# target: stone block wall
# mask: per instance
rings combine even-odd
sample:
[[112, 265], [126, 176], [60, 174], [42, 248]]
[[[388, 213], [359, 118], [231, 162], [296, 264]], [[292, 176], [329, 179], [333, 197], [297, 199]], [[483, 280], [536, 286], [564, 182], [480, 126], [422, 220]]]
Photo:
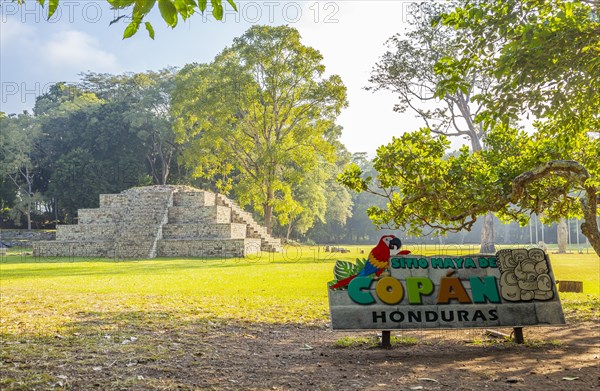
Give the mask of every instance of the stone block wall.
[[64, 257], [103, 258], [114, 258], [114, 243], [111, 241], [61, 241], [57, 240], [55, 241], [39, 242], [34, 245], [34, 255], [41, 257]]
[[107, 207], [99, 209], [78, 209], [78, 220], [79, 224], [105, 224], [112, 223], [116, 224], [122, 221], [124, 210], [112, 207]]
[[187, 206], [173, 206], [168, 210], [169, 223], [179, 224], [184, 223], [204, 222], [207, 223], [231, 223], [231, 212], [229, 208], [213, 205], [215, 206], [197, 206], [193, 207]]
[[215, 204], [216, 198], [215, 194], [207, 191], [200, 192], [179, 192], [175, 194], [173, 200], [174, 206], [190, 207], [207, 206], [214, 206]]
[[198, 257], [202, 258], [207, 257], [244, 257], [247, 255], [259, 253], [261, 250], [261, 239], [232, 239], [228, 240], [218, 239], [204, 239], [200, 240], [196, 239], [183, 240], [179, 239], [175, 240], [170, 240], [164, 239], [159, 242], [158, 248], [158, 252], [161, 256], [168, 257]]
[[245, 239], [246, 225], [244, 224], [230, 223], [199, 223], [177, 224], [169, 223], [163, 227], [163, 239], [169, 239], [204, 238], [209, 238], [213, 239], [217, 238], [230, 239]]
[[91, 224], [83, 225], [85, 224], [71, 225], [61, 225], [57, 226], [56, 235], [56, 241], [73, 241], [84, 240], [91, 236], [99, 240], [110, 240], [114, 239], [118, 228], [116, 223], [104, 223], [100, 224]]

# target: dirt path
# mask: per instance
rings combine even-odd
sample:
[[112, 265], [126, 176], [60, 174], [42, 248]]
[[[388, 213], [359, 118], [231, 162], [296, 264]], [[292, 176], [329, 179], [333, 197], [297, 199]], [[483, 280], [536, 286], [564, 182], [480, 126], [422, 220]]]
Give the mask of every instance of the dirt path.
[[[373, 333], [341, 333], [315, 328], [266, 328], [261, 332], [252, 332], [231, 338], [226, 331], [224, 337], [214, 336], [215, 341], [222, 340], [222, 347], [206, 357], [205, 368], [212, 371], [212, 376], [202, 376], [200, 371], [196, 372], [202, 381], [198, 386], [228, 389], [287, 389], [383, 390], [414, 389], [481, 390], [487, 388], [491, 390], [513, 389], [534, 390], [585, 390], [600, 388], [600, 329], [598, 324], [587, 323], [572, 327], [561, 328], [525, 329], [525, 338], [529, 340], [538, 339], [524, 346], [502, 343], [485, 343], [482, 332], [467, 332], [405, 333], [403, 337], [417, 336], [419, 343], [397, 345], [390, 349], [382, 349], [365, 344], [353, 347], [337, 348], [335, 342], [347, 335], [353, 341], [359, 336], [372, 338]], [[546, 339], [545, 343], [538, 342], [540, 338]], [[472, 344], [474, 335], [478, 343]], [[577, 378], [571, 381], [562, 378]]]
[[[595, 322], [580, 323], [562, 328], [525, 328], [526, 346], [490, 340], [480, 331], [404, 332], [402, 342], [389, 349], [374, 347], [367, 340], [373, 340], [374, 332], [358, 333], [331, 332], [325, 325], [319, 327], [259, 325], [253, 324], [243, 326], [211, 322], [190, 325], [172, 330], [121, 330], [121, 334], [99, 334], [63, 336], [43, 341], [3, 342], [1, 367], [4, 389], [64, 389], [85, 390], [94, 389], [137, 390], [160, 389], [275, 390], [568, 390], [590, 390], [600, 388], [600, 325]], [[354, 346], [336, 347], [338, 340]]]

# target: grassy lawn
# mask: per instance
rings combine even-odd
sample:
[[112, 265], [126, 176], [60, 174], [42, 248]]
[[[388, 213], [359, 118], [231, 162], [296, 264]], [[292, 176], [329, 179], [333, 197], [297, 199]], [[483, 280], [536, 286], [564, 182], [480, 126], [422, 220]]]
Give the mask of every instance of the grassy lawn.
[[[368, 252], [369, 247], [345, 246], [352, 252], [344, 254], [327, 253], [317, 247], [289, 247], [285, 254], [265, 254], [261, 257], [228, 260], [168, 259], [124, 261], [69, 259], [46, 259], [19, 255], [5, 256], [0, 266], [0, 300], [2, 315], [0, 322], [0, 332], [6, 336], [46, 335], [67, 334], [92, 321], [99, 322], [108, 317], [112, 320], [109, 328], [118, 328], [132, 322], [147, 326], [176, 325], [185, 322], [206, 320], [309, 324], [328, 321], [326, 282], [331, 279], [335, 259], [351, 259], [364, 256], [360, 251]], [[579, 307], [585, 314], [598, 307], [600, 292], [600, 263], [596, 254], [552, 254], [551, 258], [556, 279], [584, 281], [584, 294], [561, 293], [565, 308], [571, 312]], [[435, 253], [433, 248], [412, 249], [427, 255]]]
[[[129, 260], [125, 261], [57, 258], [36, 258], [26, 253], [10, 253], [0, 259], [0, 389], [68, 389], [64, 374], [83, 382], [86, 388], [85, 379], [98, 376], [100, 370], [111, 368], [109, 377], [98, 381], [98, 387], [107, 389], [154, 388], [150, 380], [128, 375], [129, 365], [143, 364], [147, 371], [161, 373], [181, 361], [189, 358], [189, 350], [206, 343], [206, 336], [241, 332], [235, 330], [260, 330], [268, 324], [307, 325], [323, 325], [329, 320], [326, 283], [330, 280], [335, 259], [352, 260], [366, 255], [371, 247], [344, 246], [352, 251], [345, 254], [324, 252], [322, 247], [288, 247], [285, 254], [266, 254], [261, 257], [221, 260], [181, 259]], [[597, 319], [600, 300], [600, 262], [595, 254], [569, 254], [551, 256], [556, 279], [584, 281], [584, 294], [560, 294], [568, 321]], [[439, 248], [412, 248], [413, 252], [428, 255], [439, 253]], [[471, 249], [454, 247], [442, 253], [468, 253]], [[352, 346], [373, 341], [351, 340], [340, 342]], [[204, 354], [211, 345], [199, 350], [199, 355]], [[121, 365], [118, 371], [112, 365]]]

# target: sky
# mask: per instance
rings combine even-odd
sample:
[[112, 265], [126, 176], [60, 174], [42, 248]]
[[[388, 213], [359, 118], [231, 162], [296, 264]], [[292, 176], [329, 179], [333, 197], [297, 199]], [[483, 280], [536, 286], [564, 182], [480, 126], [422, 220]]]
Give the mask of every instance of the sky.
[[170, 66], [181, 67], [189, 63], [209, 62], [238, 36], [242, 35], [253, 24], [290, 25], [300, 32], [303, 44], [313, 47], [322, 53], [327, 74], [339, 74], [348, 90], [349, 105], [339, 117], [337, 123], [343, 127], [342, 141], [350, 152], [366, 152], [373, 156], [378, 146], [389, 143], [394, 136], [417, 129], [424, 125], [411, 113], [395, 113], [392, 108], [397, 98], [391, 92], [373, 92], [365, 91], [372, 68], [386, 49], [384, 42], [395, 34], [404, 32], [408, 24], [408, 8], [415, 2], [401, 1], [346, 0], [330, 1], [239, 1], [237, 13], [227, 6], [223, 21], [216, 21], [210, 16], [195, 15], [186, 22], [181, 21], [174, 30], [164, 24], [157, 9], [153, 10], [148, 20], [153, 24], [156, 34], [153, 41], [143, 28], [132, 38], [123, 41], [122, 34], [127, 22], [123, 21], [108, 25], [119, 14], [109, 8], [106, 0], [62, 0], [55, 15], [48, 21], [45, 16], [47, 11], [31, 0], [20, 6], [10, 0], [0, 0], [0, 71], [1, 89], [0, 112], [17, 113], [33, 108], [36, 96], [45, 93], [51, 85], [60, 81], [76, 83], [81, 72], [116, 73], [157, 70]]

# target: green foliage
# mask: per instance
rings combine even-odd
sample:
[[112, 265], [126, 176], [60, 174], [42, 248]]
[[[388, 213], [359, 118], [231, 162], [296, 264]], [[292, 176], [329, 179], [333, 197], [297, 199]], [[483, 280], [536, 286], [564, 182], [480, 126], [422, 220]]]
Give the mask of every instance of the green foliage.
[[474, 37], [461, 41], [462, 57], [452, 64], [439, 64], [440, 72], [446, 74], [461, 72], [465, 69], [473, 67], [485, 70], [496, 78], [498, 82], [489, 95], [481, 97], [487, 109], [481, 113], [480, 120], [489, 123], [517, 119], [519, 115], [532, 113], [539, 118], [548, 118], [567, 126], [574, 122], [583, 127], [598, 129], [600, 119], [597, 108], [600, 103], [599, 85], [600, 65], [600, 21], [598, 17], [598, 6], [584, 1], [542, 0], [531, 1], [512, 0], [487, 2], [481, 1], [467, 2], [442, 18], [443, 23], [464, 32], [464, 36]]
[[10, 214], [19, 225], [21, 215], [27, 215], [27, 229], [31, 229], [31, 214], [36, 212], [35, 205], [41, 202], [42, 198], [35, 186], [35, 175], [40, 163], [38, 155], [41, 134], [39, 125], [35, 118], [26, 113], [16, 116], [0, 116], [0, 176], [9, 181], [13, 185], [14, 197], [12, 197], [12, 208]]
[[[481, 69], [469, 66], [459, 67], [453, 65], [461, 61], [461, 49], [476, 38], [438, 22], [445, 12], [452, 11], [453, 4], [437, 2], [425, 2], [408, 6], [410, 27], [405, 34], [397, 34], [387, 41], [388, 51], [383, 55], [374, 68], [370, 80], [372, 87], [368, 88], [376, 91], [383, 89], [392, 91], [399, 99], [393, 110], [400, 112], [410, 110], [415, 113], [429, 131], [440, 136], [460, 137], [469, 141], [472, 152], [477, 152], [485, 148], [485, 136], [489, 129], [486, 123], [476, 120], [482, 109], [481, 96], [486, 95], [493, 85], [494, 78]], [[485, 219], [481, 235], [481, 252], [494, 252], [493, 216], [489, 213]], [[452, 68], [452, 72], [443, 72], [439, 70]]]
[[[78, 208], [97, 207], [99, 193], [115, 193], [130, 187], [150, 183], [146, 167], [149, 157], [153, 156], [152, 135], [160, 129], [161, 120], [156, 118], [159, 114], [160, 105], [152, 104], [161, 97], [152, 90], [152, 100], [146, 102], [140, 86], [132, 82], [135, 76], [123, 77], [89, 74], [84, 76], [83, 88], [55, 85], [49, 92], [38, 99], [36, 106], [36, 121], [40, 124], [42, 132], [43, 151], [40, 155], [46, 182], [44, 193], [54, 200], [60, 216], [71, 222]], [[96, 93], [100, 87], [105, 89], [101, 99]]]
[[269, 229], [272, 225], [272, 216], [277, 216], [281, 224], [285, 225], [302, 214], [306, 205], [313, 203], [317, 212], [324, 199], [319, 195], [324, 164], [335, 160], [335, 147], [324, 137], [342, 108], [346, 105], [346, 90], [337, 74], [325, 79], [321, 53], [300, 43], [300, 34], [294, 29], [286, 26], [275, 27], [255, 26], [238, 38], [209, 64], [187, 66], [178, 74], [174, 100], [178, 141], [185, 145], [183, 159], [197, 177], [212, 178], [221, 192], [233, 191], [237, 200], [243, 205], [252, 205], [261, 212]]
[[[599, 5], [584, 1], [544, 0], [528, 1], [512, 0], [487, 2], [467, 2], [442, 18], [443, 23], [461, 31], [467, 36], [477, 37], [474, 41], [461, 41], [463, 57], [452, 63], [439, 63], [439, 72], [446, 75], [472, 68], [478, 68], [495, 77], [497, 81], [490, 94], [480, 96], [485, 108], [478, 116], [478, 120], [486, 125], [505, 129], [521, 116], [532, 114], [539, 120], [533, 125], [537, 133], [517, 152], [524, 155], [511, 157], [514, 164], [507, 164], [495, 159], [496, 164], [503, 164], [510, 173], [521, 171], [516, 178], [530, 182], [526, 189], [520, 189], [520, 183], [513, 183], [516, 208], [507, 208], [506, 214], [511, 215], [522, 221], [524, 210], [543, 211], [548, 220], [555, 220], [560, 216], [583, 215], [585, 220], [582, 231], [596, 250], [600, 254], [600, 230], [597, 223], [599, 194], [598, 177], [600, 115], [597, 109], [600, 105], [600, 21], [597, 16]], [[562, 165], [560, 169], [549, 169], [550, 165]], [[516, 137], [509, 142], [516, 145], [520, 142]], [[532, 181], [522, 175], [534, 177]]]
[[[124, 30], [123, 39], [129, 38], [136, 34], [141, 24], [144, 23], [150, 38], [154, 39], [154, 30], [150, 22], [144, 22], [144, 20], [156, 6], [157, 0], [106, 0], [114, 10], [124, 11], [129, 12], [129, 15], [121, 15], [111, 22], [112, 25], [126, 16], [131, 21]], [[207, 7], [207, 0], [172, 0], [158, 0], [158, 7], [162, 18], [168, 27], [175, 28], [178, 22], [178, 17], [185, 21], [194, 14], [199, 12], [203, 14]], [[217, 20], [222, 20], [224, 11], [223, 7], [222, 0], [211, 0], [212, 10], [212, 15]], [[54, 14], [58, 7], [60, 0], [49, 0], [47, 18], [50, 19]], [[237, 12], [237, 7], [234, 0], [227, 0], [227, 3]], [[43, 7], [45, 4], [46, 0], [36, 0]], [[23, 4], [26, 0], [16, 0], [18, 3]]]
[[567, 167], [578, 161], [586, 165], [581, 168], [597, 175], [598, 156], [600, 139], [582, 135], [578, 138], [571, 138], [568, 144], [564, 144], [560, 137], [548, 138], [542, 129], [533, 136], [511, 128], [497, 128], [488, 135], [487, 142], [490, 149], [472, 154], [465, 147], [456, 153], [450, 154], [448, 141], [443, 137], [433, 138], [427, 129], [405, 134], [386, 145], [379, 148], [373, 164], [378, 173], [376, 182], [363, 178], [362, 171], [355, 166], [348, 169], [339, 179], [347, 186], [356, 190], [368, 189], [385, 197], [389, 203], [384, 207], [373, 206], [367, 211], [372, 220], [379, 226], [404, 227], [411, 236], [423, 234], [423, 227], [445, 231], [457, 231], [464, 228], [470, 229], [479, 215], [492, 211], [507, 220], [516, 220], [523, 224], [527, 224], [531, 211], [544, 216], [547, 221], [557, 221], [563, 216], [579, 216], [582, 212], [580, 202], [581, 192], [590, 187], [593, 180], [582, 180], [574, 170], [558, 168], [551, 170], [553, 175], [532, 176], [532, 180], [519, 184], [514, 181], [524, 173], [533, 172], [544, 162], [554, 161], [558, 157], [567, 161]]
[[[369, 191], [384, 196], [388, 203], [385, 207], [371, 207], [368, 212], [372, 220], [380, 226], [405, 227], [414, 235], [422, 234], [424, 226], [446, 232], [471, 228], [478, 216], [493, 211], [504, 219], [527, 223], [530, 213], [542, 215], [547, 222], [570, 216], [584, 216], [582, 231], [600, 255], [600, 233], [597, 222], [599, 193], [598, 163], [600, 159], [599, 133], [600, 79], [597, 50], [600, 40], [600, 22], [592, 16], [597, 9], [586, 3], [555, 0], [525, 2], [513, 0], [490, 2], [464, 2], [454, 11], [433, 20], [433, 27], [438, 29], [440, 21], [457, 29], [452, 55], [441, 56], [433, 68], [438, 78], [434, 95], [440, 98], [469, 92], [469, 74], [496, 81], [471, 98], [483, 105], [473, 120], [484, 131], [486, 148], [470, 155], [466, 148], [451, 154], [445, 137], [433, 138], [426, 133], [431, 129], [405, 134], [379, 149], [373, 165], [378, 172], [377, 181], [368, 180], [357, 166], [349, 167], [340, 178], [342, 183], [358, 191]], [[513, 125], [518, 117], [524, 114], [537, 116], [531, 132], [520, 131]]]
[[154, 184], [166, 184], [173, 169], [176, 164], [176, 156], [180, 153], [179, 147], [175, 142], [175, 136], [171, 114], [171, 96], [174, 87], [175, 71], [172, 67], [155, 72], [149, 71], [144, 73], [115, 75], [88, 73], [83, 75], [82, 84], [86, 90], [112, 102], [116, 102], [123, 107], [123, 121], [131, 127], [133, 132], [143, 141], [143, 148]]
[[325, 242], [332, 240], [331, 235], [337, 230], [344, 230], [347, 220], [352, 214], [352, 200], [349, 190], [335, 181], [336, 176], [343, 171], [343, 167], [347, 164], [350, 155], [339, 140], [342, 130], [341, 126], [334, 126], [325, 133], [325, 138], [335, 149], [335, 163], [320, 158], [316, 169], [311, 173], [306, 173], [302, 181], [291, 186], [296, 202], [288, 204], [293, 208], [283, 216], [279, 215], [278, 221], [282, 226], [287, 224], [287, 239], [293, 233], [312, 236], [313, 232], [311, 228], [317, 225], [330, 236], [325, 239]]

